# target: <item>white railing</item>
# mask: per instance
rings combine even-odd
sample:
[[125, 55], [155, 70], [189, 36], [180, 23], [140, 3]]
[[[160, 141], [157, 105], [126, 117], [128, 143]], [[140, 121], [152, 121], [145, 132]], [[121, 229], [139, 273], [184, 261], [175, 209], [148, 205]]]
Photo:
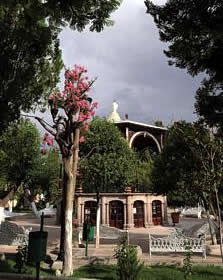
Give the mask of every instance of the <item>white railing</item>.
[[176, 231], [171, 233], [166, 237], [162, 237], [160, 238], [154, 237], [149, 234], [149, 254], [151, 258], [152, 251], [153, 252], [164, 252], [168, 253], [173, 252], [186, 252], [189, 250], [195, 253], [202, 253], [202, 255], [206, 260], [206, 251], [205, 236], [202, 236], [198, 238], [195, 238], [187, 237], [182, 234], [182, 230], [178, 229], [176, 229]]

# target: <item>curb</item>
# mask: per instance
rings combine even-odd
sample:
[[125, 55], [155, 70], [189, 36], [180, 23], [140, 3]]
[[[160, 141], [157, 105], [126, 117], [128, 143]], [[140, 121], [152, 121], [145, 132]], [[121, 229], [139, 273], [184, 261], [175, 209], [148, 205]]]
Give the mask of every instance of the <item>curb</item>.
[[[36, 278], [36, 276], [23, 274], [7, 273], [0, 273], [0, 279], [3, 280], [35, 280]], [[70, 279], [77, 280], [98, 280], [100, 279], [96, 279], [90, 278], [92, 279], [86, 278], [75, 278], [60, 276], [40, 276], [40, 279], [43, 280], [72, 280]]]

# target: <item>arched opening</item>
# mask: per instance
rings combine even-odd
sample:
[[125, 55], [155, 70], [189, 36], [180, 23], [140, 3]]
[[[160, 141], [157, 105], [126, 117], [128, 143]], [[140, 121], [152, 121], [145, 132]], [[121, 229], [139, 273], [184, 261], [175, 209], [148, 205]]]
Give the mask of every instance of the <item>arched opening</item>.
[[154, 200], [152, 203], [152, 220], [154, 225], [161, 225], [162, 223], [162, 204], [160, 200]]
[[94, 201], [86, 201], [84, 205], [84, 221], [86, 221], [86, 220], [91, 223], [91, 224], [95, 226], [96, 224], [96, 219], [97, 203]]
[[129, 144], [132, 149], [133, 147], [136, 151], [136, 152], [140, 154], [146, 152], [144, 151], [148, 151], [152, 157], [157, 154], [161, 152], [161, 148], [159, 143], [157, 139], [151, 134], [146, 131], [142, 131], [135, 133], [130, 140]]
[[123, 229], [124, 221], [124, 206], [122, 202], [117, 200], [113, 201], [112, 200], [109, 204], [109, 226], [114, 227], [121, 229]]
[[138, 200], [136, 201], [135, 201], [133, 205], [134, 221], [134, 226], [137, 227], [144, 227], [144, 202], [139, 200]]

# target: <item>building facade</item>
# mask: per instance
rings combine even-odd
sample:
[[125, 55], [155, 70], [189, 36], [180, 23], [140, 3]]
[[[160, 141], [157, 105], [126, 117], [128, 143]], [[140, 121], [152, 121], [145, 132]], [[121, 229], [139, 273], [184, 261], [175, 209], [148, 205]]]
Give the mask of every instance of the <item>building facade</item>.
[[[147, 228], [153, 225], [164, 225], [168, 224], [167, 213], [167, 204], [165, 196], [157, 196], [152, 194], [146, 193], [132, 193], [129, 188], [128, 191], [124, 193], [101, 193], [100, 196], [99, 201], [101, 217], [101, 224], [107, 226], [115, 227], [121, 229], [129, 229], [143, 227]], [[95, 193], [83, 193], [79, 188], [79, 192], [75, 193], [77, 203], [76, 214], [77, 219], [80, 227], [86, 219], [94, 225], [95, 225], [96, 221], [97, 198]]]
[[[144, 227], [146, 228], [152, 225], [163, 225], [168, 224], [167, 213], [167, 202], [165, 196], [156, 196], [155, 194], [147, 193], [132, 192], [131, 188], [129, 188], [123, 193], [101, 193], [99, 199], [101, 218], [101, 224], [122, 229], [131, 229], [135, 227]], [[118, 104], [114, 102], [112, 106], [112, 113], [108, 116], [107, 120], [114, 122], [123, 136], [129, 144], [130, 148], [140, 151], [142, 151], [148, 148], [150, 153], [160, 153], [164, 145], [168, 130], [164, 127], [141, 123], [129, 120], [127, 114], [124, 121], [123, 119], [122, 121], [117, 111]], [[96, 221], [97, 198], [95, 193], [83, 193], [81, 188], [75, 193], [76, 205], [76, 217], [80, 227], [86, 219], [95, 225]]]

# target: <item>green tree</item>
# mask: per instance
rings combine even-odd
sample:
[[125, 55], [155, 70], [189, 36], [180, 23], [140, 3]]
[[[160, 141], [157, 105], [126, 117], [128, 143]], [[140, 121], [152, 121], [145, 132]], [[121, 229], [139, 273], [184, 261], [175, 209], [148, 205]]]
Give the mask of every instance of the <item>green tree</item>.
[[190, 148], [186, 142], [184, 137], [181, 132], [183, 131], [185, 135], [190, 133], [191, 129], [191, 123], [181, 122], [180, 123], [176, 123], [169, 128], [167, 140], [161, 153], [157, 157], [154, 162], [154, 166], [152, 172], [152, 177], [153, 191], [159, 194], [167, 195], [168, 201], [168, 206], [178, 207], [187, 205], [188, 206], [192, 206], [198, 202], [198, 198], [192, 190], [192, 176], [193, 172], [196, 167], [196, 162], [193, 154]]
[[213, 214], [220, 223], [219, 200], [218, 192], [220, 193], [220, 197], [222, 197], [223, 161], [222, 163], [223, 149], [221, 138], [208, 128], [199, 123], [192, 124], [184, 122], [177, 122], [171, 127], [169, 136], [162, 152], [155, 162], [152, 174], [152, 180], [154, 185], [154, 189], [157, 193], [166, 194], [170, 205], [175, 206], [191, 206], [199, 201], [202, 201], [207, 213], [212, 237], [212, 243], [216, 242], [214, 235], [213, 226], [209, 216], [209, 213]]
[[[222, 121], [216, 114], [218, 110], [214, 105], [213, 99], [207, 98], [210, 96], [218, 96], [222, 93], [223, 81], [223, 67], [221, 62], [223, 57], [222, 47], [223, 43], [223, 4], [221, 0], [214, 1], [210, 0], [205, 1], [201, 0], [194, 1], [192, 0], [168, 0], [163, 6], [155, 5], [151, 1], [146, 0], [147, 12], [152, 16], [159, 31], [161, 41], [168, 43], [168, 49], [163, 51], [169, 59], [169, 64], [181, 68], [186, 69], [190, 75], [194, 76], [200, 73], [205, 73], [206, 77], [197, 93], [196, 111], [207, 121], [211, 124]], [[223, 106], [221, 106], [221, 113], [223, 109]]]
[[89, 130], [86, 135], [86, 141], [80, 145], [80, 154], [81, 162], [80, 166], [81, 170], [81, 176], [84, 189], [87, 192], [120, 192], [124, 191], [126, 187], [130, 186], [135, 182], [136, 176], [135, 169], [136, 157], [134, 152], [129, 147], [127, 142], [121, 135], [117, 127], [112, 123], [100, 118], [95, 118], [90, 124]]
[[19, 1], [1, 1], [0, 6], [0, 35], [1, 39], [0, 46], [0, 58], [1, 61], [0, 68], [0, 131], [4, 130], [8, 125], [19, 118], [21, 110], [26, 111], [34, 108], [44, 102], [44, 96], [47, 96], [51, 90], [55, 87], [59, 80], [59, 74], [62, 67], [61, 53], [59, 49], [59, 43], [57, 36], [59, 29], [51, 25], [45, 21], [45, 17], [41, 9], [41, 1]]
[[58, 190], [60, 171], [60, 163], [59, 154], [56, 150], [50, 149], [46, 154], [45, 156], [41, 156], [37, 157], [32, 169], [29, 174], [29, 178], [27, 184], [27, 185], [31, 191], [32, 190], [35, 194], [37, 190], [45, 195], [45, 201], [47, 202], [54, 203], [58, 196]]
[[[135, 187], [136, 185], [135, 191], [140, 192], [151, 192], [153, 188], [152, 187], [152, 181], [151, 181], [153, 165], [154, 160], [153, 160], [149, 151], [147, 150], [142, 153], [138, 153], [137, 155], [137, 159], [135, 169], [136, 174], [136, 178]], [[152, 157], [154, 157], [154, 158], [158, 155]]]
[[2, 179], [6, 182], [8, 187], [7, 191], [8, 191], [7, 195], [1, 201], [3, 205], [12, 197], [21, 185], [25, 185], [29, 178], [29, 174], [32, 170], [39, 155], [40, 151], [40, 138], [39, 133], [37, 129], [34, 124], [27, 120], [21, 120], [18, 124], [10, 126], [5, 133], [1, 136], [0, 141], [0, 154], [1, 152], [0, 161], [0, 174]]
[[13, 0], [9, 1], [3, 0], [0, 4], [0, 62], [0, 132], [15, 120], [19, 119], [21, 110], [26, 111], [39, 107], [44, 106], [46, 102], [45, 98], [48, 98], [49, 94], [59, 81], [59, 74], [63, 64], [61, 58], [58, 35], [62, 28], [67, 25], [74, 30], [82, 31], [87, 25], [91, 31], [101, 32], [104, 27], [112, 24], [110, 17], [111, 13], [119, 7], [121, 1], [117, 0], [75, 1], [43, 0]]
[[81, 177], [81, 182], [84, 188], [85, 192], [97, 192], [97, 206], [96, 229], [96, 248], [99, 248], [99, 236], [100, 214], [99, 194], [102, 192], [122, 192], [135, 181], [135, 167], [136, 157], [134, 152], [130, 149], [126, 140], [121, 135], [115, 124], [100, 118], [95, 118], [90, 124], [89, 130], [86, 135], [86, 140], [84, 144], [80, 146], [80, 155], [81, 161], [80, 165]]

